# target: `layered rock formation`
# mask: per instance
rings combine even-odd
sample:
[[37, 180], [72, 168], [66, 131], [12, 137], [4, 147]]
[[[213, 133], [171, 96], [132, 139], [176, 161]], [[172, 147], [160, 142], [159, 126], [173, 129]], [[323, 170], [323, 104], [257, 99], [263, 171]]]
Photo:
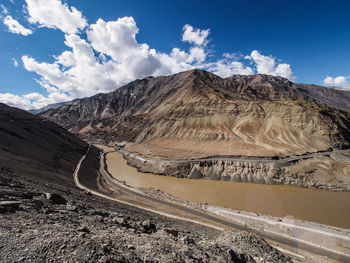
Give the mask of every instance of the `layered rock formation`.
[[[322, 93], [305, 85], [295, 84], [283, 78], [263, 75], [249, 76], [236, 76], [224, 79], [203, 70], [192, 70], [165, 77], [150, 77], [132, 82], [111, 93], [98, 95], [67, 104], [57, 109], [47, 111], [40, 116], [55, 122], [87, 139], [105, 143], [124, 142], [127, 150], [158, 158], [189, 158], [215, 155], [278, 156], [294, 155], [340, 147], [348, 147], [350, 143], [350, 113], [336, 108], [331, 95], [327, 101]], [[347, 92], [342, 95], [337, 91], [322, 87], [330, 93], [346, 98]], [[342, 109], [348, 109], [348, 105], [344, 104]]]
[[176, 177], [194, 179], [205, 179], [264, 184], [284, 184], [310, 188], [315, 188], [339, 191], [350, 191], [350, 169], [346, 168], [350, 166], [350, 150], [328, 154], [328, 152], [280, 159], [272, 158], [265, 158], [221, 157], [207, 158], [192, 160], [169, 160], [149, 159], [121, 150], [129, 165], [136, 167], [138, 171]]

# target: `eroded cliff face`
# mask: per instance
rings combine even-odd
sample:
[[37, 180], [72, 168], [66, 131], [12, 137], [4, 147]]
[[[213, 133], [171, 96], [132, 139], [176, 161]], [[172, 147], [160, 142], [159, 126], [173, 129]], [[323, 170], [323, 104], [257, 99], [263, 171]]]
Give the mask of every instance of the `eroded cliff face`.
[[62, 106], [58, 109], [45, 112], [41, 116], [57, 123], [88, 140], [106, 143], [127, 142], [126, 149], [147, 156], [174, 159], [201, 157], [219, 154], [228, 155], [267, 156], [284, 156], [341, 147], [348, 147], [350, 143], [350, 113], [331, 107], [297, 87], [291, 82], [283, 78], [264, 75], [233, 77], [229, 79], [223, 79], [211, 73], [199, 70], [193, 70], [169, 76], [137, 80], [109, 94], [101, 94]]
[[[129, 165], [136, 167], [138, 171], [176, 177], [194, 179], [205, 179], [264, 184], [283, 184], [311, 188], [315, 188], [342, 191], [350, 191], [350, 170], [346, 170], [350, 163], [350, 150], [342, 151], [330, 155], [326, 154], [318, 156], [311, 156], [305, 155], [305, 158], [301, 158], [296, 160], [292, 158], [279, 159], [271, 158], [264, 158], [256, 159], [252, 156], [251, 160], [240, 157], [218, 157], [206, 159], [186, 160], [157, 160], [145, 158], [122, 150], [121, 152]], [[324, 167], [326, 163], [330, 164], [328, 169]], [[325, 176], [320, 175], [322, 172]], [[323, 168], [323, 171], [318, 170]]]

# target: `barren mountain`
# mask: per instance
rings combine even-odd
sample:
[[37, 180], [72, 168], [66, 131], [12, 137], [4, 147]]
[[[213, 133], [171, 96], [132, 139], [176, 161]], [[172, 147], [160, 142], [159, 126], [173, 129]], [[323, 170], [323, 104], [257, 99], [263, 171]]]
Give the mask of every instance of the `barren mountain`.
[[[8, 169], [13, 172], [31, 179], [43, 182], [51, 182], [73, 186], [72, 171], [83, 154], [85, 154], [88, 148], [88, 144], [75, 136], [56, 124], [33, 115], [23, 110], [7, 106], [7, 105], [0, 103], [0, 169]], [[96, 159], [96, 165], [98, 165], [98, 154], [97, 150], [94, 146], [89, 156]]]
[[[19, 109], [0, 104], [0, 262], [150, 262], [155, 259], [161, 262], [192, 262], [195, 255], [197, 261], [206, 262], [257, 262], [253, 259], [267, 259], [271, 262], [292, 262], [290, 258], [285, 256], [279, 251], [272, 247], [264, 240], [256, 235], [240, 231], [221, 232], [217, 230], [179, 220], [168, 218], [120, 203], [114, 202], [87, 194], [76, 188], [73, 183], [72, 171], [81, 157], [87, 152], [88, 144], [57, 125]], [[79, 178], [85, 182], [94, 181], [99, 162], [97, 149], [92, 147], [79, 172]]]
[[348, 102], [343, 104], [345, 109], [349, 103], [344, 95], [335, 90], [324, 88], [328, 92], [320, 92], [318, 87], [295, 84], [283, 78], [264, 75], [246, 76], [235, 76], [225, 79], [208, 72], [200, 70], [192, 70], [170, 76], [152, 77], [134, 81], [109, 94], [100, 94], [65, 105], [45, 112], [41, 116], [61, 125], [70, 131], [78, 133], [84, 138], [106, 142], [127, 142], [126, 149], [146, 155], [161, 157], [179, 158], [208, 156], [217, 154], [228, 155], [271, 156], [277, 155], [282, 156], [325, 150], [331, 147], [348, 147], [350, 143], [350, 113], [335, 107], [334, 99], [326, 95], [341, 96]]
[[267, 86], [274, 87], [278, 89], [294, 89], [302, 93], [304, 98], [313, 101], [317, 101], [342, 110], [346, 111], [350, 111], [350, 89], [331, 88], [310, 84], [294, 83], [285, 78], [280, 77], [276, 77], [269, 75], [258, 74], [256, 75], [234, 75], [228, 79], [230, 79], [239, 85], [240, 83], [244, 85], [248, 85], [256, 89], [260, 89]]

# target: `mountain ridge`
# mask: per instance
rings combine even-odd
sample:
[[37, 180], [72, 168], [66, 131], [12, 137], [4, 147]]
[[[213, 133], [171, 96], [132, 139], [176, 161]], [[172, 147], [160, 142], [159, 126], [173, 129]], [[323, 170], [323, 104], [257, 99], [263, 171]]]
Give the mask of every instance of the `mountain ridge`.
[[[31, 114], [26, 111], [0, 103], [0, 168], [10, 170], [25, 177], [30, 179], [64, 185], [75, 186], [71, 174], [74, 167], [79, 160], [86, 152], [88, 144], [58, 125]], [[98, 164], [98, 150], [93, 147], [88, 159], [94, 158], [97, 166]]]
[[257, 155], [265, 156], [298, 154], [327, 149], [331, 147], [345, 147], [349, 146], [350, 113], [326, 104], [302, 90], [299, 86], [283, 78], [264, 75], [242, 76], [234, 76], [225, 79], [206, 71], [194, 69], [169, 76], [151, 77], [134, 81], [110, 93], [97, 95], [64, 105], [55, 110], [49, 110], [39, 116], [53, 121], [89, 140], [96, 140], [104, 143], [123, 142], [128, 143], [128, 149], [139, 153], [178, 158], [192, 156], [198, 157], [218, 154]]

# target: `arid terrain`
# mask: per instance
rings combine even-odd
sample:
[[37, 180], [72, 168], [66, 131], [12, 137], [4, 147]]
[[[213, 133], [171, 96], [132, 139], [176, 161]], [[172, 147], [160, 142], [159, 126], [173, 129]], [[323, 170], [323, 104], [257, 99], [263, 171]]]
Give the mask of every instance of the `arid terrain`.
[[41, 119], [21, 110], [0, 104], [1, 149], [0, 170], [0, 262], [7, 262], [172, 262], [176, 261], [187, 262], [266, 262], [292, 262], [285, 256], [256, 235], [233, 230], [225, 233], [212, 228], [166, 217], [130, 206], [94, 196], [77, 188], [74, 184], [73, 173], [80, 159], [89, 151], [79, 170], [79, 177], [88, 186], [96, 186], [95, 178], [99, 172], [99, 153], [98, 149], [84, 142], [55, 124]]
[[[51, 109], [41, 114], [41, 117], [57, 123], [88, 141], [120, 146], [131, 164], [143, 171], [179, 177], [215, 179], [272, 184], [285, 184], [342, 191], [349, 190], [350, 174], [348, 167], [350, 163], [348, 150], [350, 143], [350, 120], [349, 91], [312, 85], [297, 84], [283, 78], [266, 75], [234, 76], [224, 79], [203, 70], [192, 70], [165, 77], [150, 77], [132, 82], [111, 93], [98, 95], [66, 104], [57, 109]], [[200, 162], [185, 161], [200, 158]], [[205, 160], [212, 157], [219, 157], [214, 160]]]
[[[346, 262], [349, 231], [302, 221], [289, 234], [269, 225], [280, 225], [281, 218], [249, 213], [186, 202], [159, 190], [131, 188], [111, 175], [107, 167], [106, 154], [93, 144], [97, 143], [106, 151], [116, 151], [141, 172], [191, 179], [208, 179], [265, 184], [286, 184], [294, 186], [341, 191], [349, 191], [350, 179], [350, 116], [348, 100], [347, 91], [293, 83], [284, 78], [265, 75], [243, 76], [237, 75], [224, 79], [203, 70], [192, 70], [165, 77], [150, 77], [132, 82], [110, 93], [68, 102], [35, 115], [0, 103], [0, 218], [1, 247], [0, 256], [1, 262], [35, 262], [50, 261], [87, 262], [328, 262], [319, 255]], [[306, 233], [317, 232], [318, 237], [294, 238], [302, 230]], [[335, 241], [324, 246], [323, 235], [334, 235]]]
[[126, 149], [145, 155], [167, 158], [191, 158], [215, 155], [277, 156], [285, 156], [325, 150], [334, 147], [349, 147], [350, 113], [330, 106], [331, 102], [326, 104], [318, 101], [293, 86], [287, 79], [256, 74], [254, 84], [224, 79], [206, 71], [192, 70], [169, 76], [137, 80], [109, 94], [101, 94], [64, 105], [59, 108], [46, 111], [40, 116], [57, 123], [74, 133], [78, 133], [84, 138], [107, 143], [116, 142], [127, 142]]

